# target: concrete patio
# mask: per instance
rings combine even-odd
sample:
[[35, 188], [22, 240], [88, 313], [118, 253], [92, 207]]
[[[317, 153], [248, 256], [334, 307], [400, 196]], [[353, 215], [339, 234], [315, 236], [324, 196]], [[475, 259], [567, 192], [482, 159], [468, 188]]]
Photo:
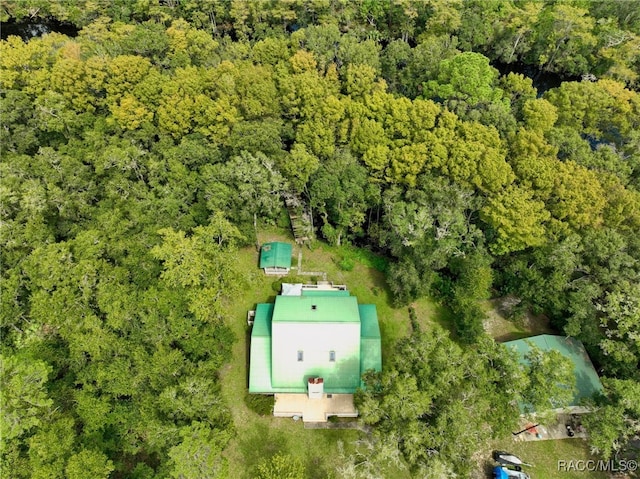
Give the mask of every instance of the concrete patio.
[[308, 394], [275, 394], [274, 417], [292, 417], [296, 416], [301, 417], [304, 422], [326, 422], [329, 416], [348, 417], [357, 417], [358, 413], [353, 402], [353, 394], [336, 394], [330, 395], [324, 394], [322, 399], [309, 399]]
[[[548, 424], [540, 424], [529, 430], [514, 436], [514, 441], [528, 441], [551, 440], [577, 438], [585, 439], [589, 436], [586, 431], [580, 424], [579, 415], [565, 414], [558, 414], [556, 422]], [[537, 424], [536, 422], [526, 422], [522, 421], [519, 431]], [[571, 424], [574, 434], [573, 436], [568, 436], [567, 431], [566, 424]]]

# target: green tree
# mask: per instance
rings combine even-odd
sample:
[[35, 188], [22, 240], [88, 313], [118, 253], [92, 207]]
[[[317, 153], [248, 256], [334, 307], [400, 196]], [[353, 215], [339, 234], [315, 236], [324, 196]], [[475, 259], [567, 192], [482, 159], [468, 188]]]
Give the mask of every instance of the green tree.
[[393, 40], [385, 47], [381, 54], [381, 72], [391, 92], [397, 92], [407, 96], [408, 91], [407, 84], [409, 80], [407, 71], [408, 64], [412, 54], [412, 50], [408, 43], [401, 40]]
[[188, 479], [194, 477], [206, 479], [222, 479], [228, 477], [228, 469], [227, 460], [221, 456], [222, 450], [229, 440], [229, 433], [211, 428], [208, 424], [194, 421], [189, 425], [180, 429], [180, 443], [170, 449], [169, 455], [172, 468], [169, 475], [176, 479]]
[[321, 215], [323, 222], [322, 233], [329, 242], [340, 245], [344, 239], [356, 236], [362, 233], [362, 226], [365, 221], [367, 209], [375, 204], [379, 188], [368, 182], [366, 170], [353, 157], [348, 151], [339, 151], [334, 157], [323, 163], [319, 169], [312, 177], [309, 192], [312, 208]]
[[597, 451], [607, 460], [619, 453], [626, 443], [640, 431], [640, 410], [637, 399], [640, 389], [638, 383], [632, 380], [607, 379], [603, 380], [605, 388], [604, 394], [594, 400], [595, 409], [592, 413], [584, 416], [583, 423], [589, 431], [589, 441], [592, 447]]
[[399, 188], [389, 188], [384, 193], [382, 202], [384, 227], [378, 236], [379, 245], [389, 249], [392, 254], [400, 260], [396, 263], [392, 263], [389, 270], [388, 283], [398, 304], [405, 304], [425, 295], [429, 290], [434, 279], [434, 271], [445, 269], [452, 258], [475, 248], [482, 239], [482, 234], [470, 220], [471, 213], [478, 210], [478, 199], [474, 196], [473, 191], [455, 184], [442, 177], [433, 177], [423, 174], [418, 178], [417, 188], [410, 188], [405, 191]]
[[290, 185], [296, 192], [300, 193], [305, 189], [312, 175], [317, 171], [320, 166], [320, 161], [316, 156], [308, 152], [304, 144], [294, 143], [289, 154], [279, 158], [278, 163], [279, 169]]
[[556, 122], [558, 117], [556, 108], [551, 103], [546, 100], [541, 98], [542, 99], [533, 99], [525, 101], [522, 110], [523, 117], [525, 124], [528, 129], [543, 133], [551, 129]]
[[606, 197], [596, 174], [572, 162], [558, 163], [558, 168], [554, 186], [548, 205], [550, 211], [555, 218], [565, 221], [573, 228], [596, 227], [602, 223], [602, 214], [606, 204]]
[[637, 337], [638, 327], [640, 323], [640, 285], [628, 282], [625, 277], [613, 290], [604, 294], [604, 298], [595, 306], [602, 314], [600, 323], [605, 329], [603, 337], [600, 344], [603, 354], [610, 357], [610, 368], [615, 370], [622, 377], [637, 377], [637, 371], [634, 367], [640, 357], [640, 341]]
[[108, 460], [106, 456], [100, 452], [91, 450], [84, 449], [78, 453], [71, 456], [68, 461], [65, 471], [66, 477], [70, 479], [80, 479], [88, 477], [99, 479], [106, 479], [114, 469], [112, 461]]
[[540, 414], [553, 409], [563, 408], [570, 403], [575, 394], [576, 382], [575, 375], [571, 361], [555, 350], [543, 352], [533, 344], [529, 343], [530, 350], [525, 356], [527, 363], [525, 367], [525, 374], [528, 383], [522, 394], [523, 403], [526, 412]]
[[[415, 331], [396, 345], [393, 355], [383, 372], [365, 375], [366, 389], [357, 392], [356, 401], [362, 420], [376, 427], [374, 435], [381, 444], [394, 441], [413, 471], [436, 466], [434, 462], [437, 458], [445, 458], [447, 465], [454, 474], [466, 474], [470, 473], [469, 459], [472, 453], [492, 436], [506, 433], [515, 423], [518, 413], [513, 406], [523, 383], [523, 377], [518, 371], [514, 355], [488, 338], [483, 338], [477, 350], [473, 348], [464, 349], [452, 342], [440, 328], [430, 328], [429, 331]], [[478, 425], [471, 432], [468, 426], [469, 422]]]
[[[447, 138], [448, 155], [444, 159], [432, 158], [435, 167], [439, 168], [442, 173], [457, 183], [474, 187], [485, 193], [494, 193], [513, 182], [515, 178], [512, 169], [505, 160], [506, 152], [496, 129], [492, 127], [487, 127], [479, 123], [464, 122], [458, 120], [455, 131], [456, 136], [452, 138]], [[450, 136], [452, 134], [444, 130], [442, 134]]]
[[535, 100], [537, 96], [537, 91], [533, 84], [532, 79], [521, 74], [511, 72], [500, 77], [499, 84], [505, 93], [505, 97], [509, 99], [511, 106], [511, 110], [515, 118], [519, 121], [524, 117], [522, 113], [524, 104], [529, 100]]
[[496, 86], [499, 74], [497, 70], [490, 66], [488, 58], [478, 53], [466, 52], [456, 55], [451, 59], [443, 60], [440, 64], [437, 79], [426, 83], [423, 94], [427, 98], [435, 96], [444, 99], [456, 99], [463, 100], [470, 104], [477, 104], [481, 102], [489, 102], [500, 101], [503, 97], [503, 91]]
[[505, 254], [535, 246], [539, 246], [546, 241], [546, 232], [545, 223], [551, 219], [551, 214], [547, 211], [543, 202], [533, 198], [533, 193], [527, 189], [511, 186], [503, 192], [489, 199], [481, 211], [481, 218], [488, 223], [495, 233], [495, 238], [490, 247], [491, 251], [498, 255]]
[[204, 166], [201, 171], [201, 178], [208, 209], [212, 212], [226, 211], [233, 216], [236, 222], [252, 223], [257, 232], [257, 219], [274, 220], [282, 206], [280, 195], [285, 186], [281, 173], [276, 169], [275, 162], [260, 152], [253, 154], [244, 151], [227, 162]]
[[73, 419], [56, 414], [28, 440], [28, 452], [30, 473], [29, 477], [40, 479], [65, 478], [65, 466], [70, 456], [72, 456], [76, 439], [74, 429], [75, 424]]
[[575, 75], [588, 74], [592, 51], [598, 42], [594, 34], [595, 20], [588, 15], [588, 9], [566, 3], [558, 3], [553, 5], [547, 5], [538, 17], [538, 22], [535, 27], [535, 43], [532, 49], [532, 54], [541, 68], [547, 71], [558, 72], [564, 72]]
[[480, 305], [480, 301], [488, 299], [493, 279], [493, 272], [491, 266], [491, 257], [482, 248], [463, 257], [452, 259], [450, 268], [456, 277], [451, 292], [451, 297], [447, 301], [454, 315], [454, 323], [458, 338], [465, 343], [473, 343], [479, 340], [484, 333], [483, 322], [486, 315]]
[[211, 217], [209, 225], [194, 228], [192, 236], [187, 237], [184, 232], [170, 229], [161, 230], [160, 233], [163, 237], [163, 243], [152, 249], [153, 256], [164, 262], [164, 269], [160, 277], [172, 287], [184, 288], [190, 301], [189, 309], [197, 319], [206, 323], [219, 321], [223, 316], [225, 298], [229, 298], [239, 285], [239, 280], [235, 266], [234, 247], [242, 238], [240, 232], [224, 218], [220, 212]]
[[23, 358], [13, 355], [1, 356], [2, 387], [0, 399], [3, 411], [1, 424], [2, 428], [2, 442], [6, 445], [8, 441], [17, 440], [42, 424], [42, 420], [48, 413], [53, 403], [46, 390], [46, 384], [52, 368], [42, 361], [35, 361], [29, 358]]
[[400, 72], [402, 80], [402, 91], [410, 98], [414, 98], [422, 92], [424, 83], [435, 78], [439, 70], [441, 61], [455, 57], [460, 52], [457, 48], [457, 37], [453, 37], [448, 34], [443, 34], [439, 36], [423, 36], [416, 47], [412, 49], [407, 65], [404, 71]]
[[628, 135], [640, 125], [640, 100], [637, 93], [626, 88], [621, 83], [610, 80], [601, 80], [597, 82], [565, 82], [559, 88], [551, 90], [544, 96], [557, 108], [558, 116], [558, 126], [571, 128], [582, 134], [586, 133], [596, 138], [601, 138], [619, 145], [625, 143]]
[[547, 200], [551, 194], [556, 178], [556, 173], [559, 163], [557, 159], [558, 148], [549, 143], [541, 133], [522, 128], [510, 139], [508, 160], [516, 176], [516, 181], [526, 188], [537, 198]]
[[526, 56], [532, 47], [535, 36], [535, 26], [538, 22], [539, 16], [544, 6], [542, 2], [529, 1], [525, 2], [519, 2], [512, 4], [507, 4], [507, 11], [504, 18], [500, 21], [501, 26], [494, 42], [487, 46], [494, 51], [494, 56], [507, 63], [511, 63]]

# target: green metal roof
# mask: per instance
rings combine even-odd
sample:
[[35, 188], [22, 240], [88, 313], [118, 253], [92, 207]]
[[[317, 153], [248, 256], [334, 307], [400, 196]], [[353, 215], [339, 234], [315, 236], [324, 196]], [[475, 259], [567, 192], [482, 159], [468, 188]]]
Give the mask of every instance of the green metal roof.
[[273, 322], [310, 322], [325, 323], [348, 322], [359, 322], [360, 320], [358, 307], [356, 298], [352, 296], [342, 296], [338, 297], [326, 296], [276, 296]]
[[367, 338], [361, 337], [360, 346], [361, 351], [360, 364], [360, 375], [369, 370], [382, 371], [381, 342], [380, 338]]
[[[356, 297], [346, 296], [327, 296], [295, 297], [277, 296], [275, 304], [258, 304], [251, 337], [251, 343], [249, 381], [249, 393], [307, 393], [306, 381], [308, 377], [322, 376], [325, 380], [325, 393], [353, 393], [361, 385], [361, 374], [370, 369], [381, 371], [381, 348], [380, 333], [375, 305], [357, 305]], [[305, 360], [304, 371], [294, 377], [295, 381], [285, 387], [274, 387], [272, 373], [272, 360], [282, 361], [276, 351], [272, 351], [272, 333], [277, 330], [272, 323], [280, 321], [284, 324], [288, 323], [304, 332], [305, 322], [314, 324], [319, 327], [320, 317], [328, 317], [327, 323], [340, 323], [350, 330], [352, 320], [359, 323], [356, 327], [356, 342], [354, 350], [336, 350], [336, 362], [330, 362], [328, 356], [325, 364]], [[310, 310], [311, 304], [316, 304], [317, 310]], [[335, 320], [337, 314], [343, 320]], [[311, 312], [308, 316], [307, 309]], [[331, 329], [331, 324], [326, 325]]]
[[271, 320], [273, 309], [273, 304], [258, 304], [252, 330], [251, 341], [249, 379], [249, 392], [269, 392], [271, 389]]
[[291, 244], [282, 242], [273, 242], [269, 243], [266, 243], [262, 245], [260, 257], [260, 268], [278, 267], [279, 268], [290, 268], [291, 264], [292, 248]]
[[350, 296], [350, 292], [346, 290], [315, 290], [303, 289], [301, 293], [303, 297], [304, 296], [312, 296], [317, 297], [321, 296], [338, 297], [346, 297]]
[[541, 335], [503, 343], [505, 347], [513, 348], [517, 353], [521, 364], [527, 364], [525, 357], [531, 348], [528, 342], [536, 346], [543, 351], [556, 350], [564, 356], [570, 359], [573, 364], [576, 378], [576, 382], [577, 392], [570, 406], [576, 406], [580, 405], [581, 399], [590, 397], [595, 393], [602, 391], [603, 387], [598, 375], [583, 345], [580, 341], [568, 337], [551, 335]]
[[382, 367], [381, 346], [381, 338], [377, 313], [375, 305], [369, 304], [364, 305], [360, 305], [359, 308], [361, 322], [360, 359], [360, 371], [361, 375], [368, 370], [372, 369], [376, 371], [381, 371]]
[[274, 306], [272, 303], [263, 303], [256, 306], [256, 313], [252, 330], [252, 337], [260, 336], [263, 337], [271, 337], [271, 322]]
[[381, 338], [377, 313], [376, 306], [372, 304], [365, 304], [358, 307], [360, 316], [361, 326], [361, 336], [369, 338]]

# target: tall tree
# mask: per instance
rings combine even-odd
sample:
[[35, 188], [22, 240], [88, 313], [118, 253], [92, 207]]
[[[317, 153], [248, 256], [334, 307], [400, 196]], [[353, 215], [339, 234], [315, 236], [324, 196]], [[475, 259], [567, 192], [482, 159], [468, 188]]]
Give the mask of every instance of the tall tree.
[[212, 212], [226, 211], [238, 223], [252, 223], [255, 231], [257, 231], [257, 221], [258, 217], [268, 220], [274, 220], [282, 206], [280, 195], [285, 187], [284, 181], [274, 162], [263, 153], [259, 152], [252, 154], [244, 151], [227, 162], [203, 166], [201, 173], [201, 180], [208, 209]]
[[543, 352], [530, 342], [530, 350], [525, 357], [527, 363], [526, 369], [527, 385], [523, 390], [522, 398], [525, 411], [530, 413], [543, 414], [551, 409], [560, 409], [569, 404], [574, 397], [576, 376], [571, 361], [555, 350]]
[[594, 32], [595, 20], [588, 15], [588, 9], [566, 3], [548, 4], [538, 17], [538, 22], [535, 27], [535, 44], [531, 51], [539, 65], [543, 70], [555, 72], [564, 72], [575, 75], [581, 75], [589, 72], [592, 52], [597, 42]]
[[379, 196], [379, 190], [376, 185], [369, 183], [365, 169], [353, 157], [348, 151], [338, 151], [334, 157], [324, 163], [311, 179], [311, 185], [309, 191], [312, 207], [321, 215], [323, 223], [322, 230], [323, 234], [328, 241], [340, 245], [344, 240], [362, 234], [362, 227], [365, 221], [367, 209], [377, 204]]
[[190, 303], [189, 309], [199, 321], [208, 322], [220, 321], [224, 313], [224, 303], [239, 285], [239, 278], [235, 266], [234, 247], [242, 237], [239, 231], [225, 219], [222, 213], [216, 213], [211, 219], [208, 225], [194, 228], [192, 236], [187, 237], [184, 232], [167, 229], [161, 231], [164, 242], [152, 250], [154, 256], [165, 263], [161, 277], [170, 286], [184, 289], [188, 296]]

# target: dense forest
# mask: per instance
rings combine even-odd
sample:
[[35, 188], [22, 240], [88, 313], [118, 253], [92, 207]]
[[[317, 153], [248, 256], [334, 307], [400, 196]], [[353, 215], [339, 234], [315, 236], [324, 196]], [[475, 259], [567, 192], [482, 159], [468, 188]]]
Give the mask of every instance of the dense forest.
[[[639, 1], [539, 1], [233, 0], [95, 1], [1, 0], [2, 22], [50, 18], [76, 26], [76, 38], [54, 33], [25, 41], [13, 35], [0, 43], [0, 145], [2, 400], [2, 478], [222, 478], [228, 475], [223, 452], [234, 432], [232, 419], [220, 395], [219, 371], [231, 355], [227, 307], [245, 280], [235, 266], [239, 248], [256, 242], [256, 225], [275, 222], [282, 210], [281, 192], [296, 194], [309, 204], [319, 239], [335, 245], [355, 244], [389, 258], [386, 279], [398, 308], [430, 294], [451, 309], [456, 337], [418, 328], [397, 344], [382, 373], [368, 378], [368, 389], [357, 397], [363, 421], [373, 426], [371, 462], [403, 460], [418, 477], [468, 476], [474, 449], [483, 439], [511, 433], [520, 400], [542, 405], [565, 394], [547, 385], [566, 373], [558, 361], [532, 357], [530, 375], [515, 368], [515, 359], [483, 332], [481, 300], [501, 297], [514, 319], [529, 312], [546, 315], [557, 330], [583, 341], [601, 375], [606, 390], [587, 422], [593, 450], [609, 459], [640, 431], [640, 7]], [[539, 75], [555, 74], [558, 86], [537, 90]], [[524, 68], [534, 73], [531, 78], [514, 71]], [[470, 433], [468, 424], [483, 424]]]

